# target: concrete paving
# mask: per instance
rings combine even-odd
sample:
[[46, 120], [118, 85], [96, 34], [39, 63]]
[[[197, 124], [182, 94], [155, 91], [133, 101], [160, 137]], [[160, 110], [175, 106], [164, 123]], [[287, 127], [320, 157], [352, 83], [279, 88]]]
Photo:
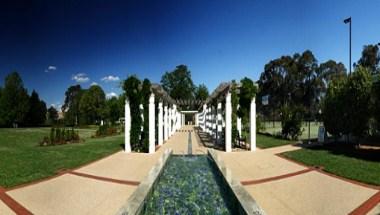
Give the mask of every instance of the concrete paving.
[[307, 168], [294, 163], [285, 161], [281, 158], [270, 153], [262, 152], [265, 150], [260, 150], [256, 152], [233, 152], [229, 153], [223, 152], [219, 152], [219, 154], [222, 158], [226, 164], [232, 171], [234, 177], [240, 181], [255, 180], [263, 179], [291, 173], [304, 170]]
[[69, 174], [65, 174], [61, 176], [44, 182], [7, 192], [7, 194], [20, 203], [34, 214], [93, 214], [116, 213], [120, 206], [132, 193], [136, 188], [136, 186], [123, 185], [86, 178]]
[[17, 214], [15, 213], [6, 205], [0, 200], [0, 214], [3, 215], [3, 214], [6, 215], [13, 215]]
[[336, 178], [330, 177], [315, 171], [310, 172], [287, 178], [270, 182], [248, 186], [244, 186], [251, 195], [252, 195], [267, 214], [348, 214], [377, 192], [376, 190], [352, 184]]
[[144, 153], [131, 153], [127, 154], [122, 151], [111, 156], [74, 171], [87, 174], [110, 178], [115, 179], [133, 181], [141, 181], [147, 174], [152, 167], [157, 161], [161, 153], [148, 154]]
[[[83, 175], [81, 176], [68, 173], [52, 179], [6, 192], [11, 197], [34, 214], [114, 214], [134, 191], [137, 185], [121, 184], [111, 180], [138, 182], [142, 181], [166, 149], [171, 148], [174, 154], [187, 154], [189, 150], [188, 139], [190, 131], [192, 141], [191, 148], [192, 154], [206, 154], [208, 147], [213, 146], [212, 139], [203, 133], [201, 138], [192, 126], [184, 126], [160, 147], [155, 154], [118, 152], [108, 157], [78, 169], [74, 171]], [[378, 190], [351, 183], [325, 174], [282, 158], [275, 155], [286, 151], [297, 150], [300, 146], [287, 145], [268, 149], [259, 149], [255, 152], [245, 151], [226, 153], [219, 149], [218, 153], [235, 178], [242, 182], [246, 181], [245, 188], [267, 214], [346, 214], [351, 212], [375, 194]], [[15, 213], [0, 201], [0, 215]], [[378, 205], [368, 213], [372, 215], [380, 213], [380, 205]]]
[[376, 204], [378, 205], [374, 207], [368, 214], [369, 215], [380, 215], [380, 203], [378, 204]]

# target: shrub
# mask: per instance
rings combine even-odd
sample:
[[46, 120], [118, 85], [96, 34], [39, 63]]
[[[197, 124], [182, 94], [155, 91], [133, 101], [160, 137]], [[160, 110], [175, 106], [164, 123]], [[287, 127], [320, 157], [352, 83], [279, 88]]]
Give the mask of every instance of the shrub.
[[347, 135], [351, 134], [357, 137], [361, 137], [368, 133], [369, 127], [369, 121], [371, 116], [370, 105], [372, 82], [370, 74], [366, 68], [359, 66], [355, 70], [350, 76], [331, 82], [328, 89], [323, 105], [323, 121], [327, 131], [331, 134], [335, 136]]
[[298, 139], [298, 137], [302, 134], [302, 130], [303, 112], [302, 108], [297, 106], [291, 106], [285, 105], [282, 109], [281, 121], [282, 125], [282, 134], [283, 138], [291, 139], [293, 140]]
[[95, 137], [102, 137], [114, 135], [118, 134], [117, 129], [117, 128], [112, 126], [106, 125], [103, 125], [99, 126], [97, 131], [96, 132]]
[[80, 142], [80, 139], [78, 131], [74, 131], [74, 129], [73, 128], [69, 129], [63, 128], [51, 128], [49, 136], [45, 136], [41, 142], [40, 141], [40, 146], [46, 146], [51, 145], [62, 144], [75, 143]]

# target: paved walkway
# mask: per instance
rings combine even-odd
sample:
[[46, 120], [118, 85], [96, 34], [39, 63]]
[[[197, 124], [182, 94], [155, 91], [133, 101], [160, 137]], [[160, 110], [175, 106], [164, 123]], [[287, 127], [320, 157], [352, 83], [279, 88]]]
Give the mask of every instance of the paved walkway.
[[[0, 189], [0, 215], [17, 214], [44, 214], [49, 215], [68, 214], [72, 215], [79, 214], [114, 214], [129, 197], [133, 193], [140, 181], [142, 181], [159, 158], [166, 148], [172, 148], [174, 154], [187, 154], [189, 145], [188, 142], [189, 131], [193, 139], [196, 139], [194, 131], [191, 126], [185, 126], [181, 131], [174, 134], [163, 146], [158, 148], [156, 153], [152, 154], [138, 153], [132, 153], [126, 154], [122, 151], [116, 153], [110, 156], [77, 169], [65, 172], [51, 178], [38, 182], [8, 190]], [[191, 144], [193, 154], [205, 153], [206, 149], [202, 149], [197, 145]]]
[[[114, 214], [133, 192], [162, 154], [166, 148], [172, 148], [174, 154], [188, 154], [191, 150], [192, 154], [205, 154], [207, 150], [206, 146], [212, 145], [204, 133], [199, 136], [192, 126], [185, 126], [173, 136], [153, 154], [133, 153], [127, 154], [119, 152], [100, 160], [77, 169], [66, 172], [47, 180], [9, 190], [0, 189], [0, 214], [43, 214]], [[369, 211], [369, 215], [380, 214], [380, 194], [379, 190], [348, 181], [338, 177], [334, 177], [315, 169], [304, 166], [281, 157], [276, 154], [287, 151], [300, 149], [298, 146], [287, 145], [263, 150], [259, 149], [255, 152], [243, 151], [228, 153], [222, 151], [218, 152], [235, 178], [239, 180], [267, 214], [362, 214]], [[190, 132], [192, 143], [188, 142]]]

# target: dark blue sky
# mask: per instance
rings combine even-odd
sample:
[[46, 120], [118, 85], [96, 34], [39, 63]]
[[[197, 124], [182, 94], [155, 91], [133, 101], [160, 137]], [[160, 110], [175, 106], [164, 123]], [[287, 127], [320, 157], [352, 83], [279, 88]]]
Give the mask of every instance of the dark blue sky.
[[8, 2], [0, 1], [0, 81], [2, 86], [5, 75], [16, 69], [21, 75], [28, 90], [36, 89], [48, 105], [62, 103], [67, 87], [80, 81], [85, 89], [95, 82], [102, 86], [106, 93], [120, 93], [119, 81], [131, 74], [136, 74], [141, 78], [148, 78], [155, 82], [159, 82], [162, 74], [173, 69], [179, 64], [186, 64], [192, 72], [193, 79], [196, 84], [205, 83], [211, 92], [221, 81], [228, 81], [246, 76], [256, 80], [269, 60], [284, 55], [311, 49], [320, 62], [332, 59], [348, 64], [348, 26], [343, 24], [343, 19], [352, 15], [353, 23], [353, 62], [358, 60], [363, 45], [380, 42], [380, 1], [375, 0], [369, 1], [266, 1], [262, 0], [232, 1], [215, 0], [185, 1], [180, 0], [166, 1], [23, 1], [14, 0]]

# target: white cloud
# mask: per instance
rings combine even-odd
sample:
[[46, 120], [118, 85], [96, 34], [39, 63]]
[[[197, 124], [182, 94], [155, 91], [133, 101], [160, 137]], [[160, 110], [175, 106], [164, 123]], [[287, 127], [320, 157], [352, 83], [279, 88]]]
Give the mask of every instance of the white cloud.
[[93, 82], [89, 85], [92, 86], [98, 85], [98, 83], [97, 82]]
[[107, 82], [118, 81], [121, 79], [117, 76], [109, 75], [110, 76], [106, 76], [101, 79], [101, 81]]
[[91, 79], [86, 75], [88, 74], [83, 73], [79, 73], [77, 74], [72, 76], [72, 80], [74, 80], [79, 83], [84, 83], [89, 81]]
[[111, 92], [106, 94], [106, 98], [118, 97], [116, 96], [118, 96], [115, 92]]
[[49, 65], [47, 69], [45, 69], [45, 71], [46, 73], [51, 72], [57, 70], [57, 67], [52, 65], [50, 65], [50, 67]]

